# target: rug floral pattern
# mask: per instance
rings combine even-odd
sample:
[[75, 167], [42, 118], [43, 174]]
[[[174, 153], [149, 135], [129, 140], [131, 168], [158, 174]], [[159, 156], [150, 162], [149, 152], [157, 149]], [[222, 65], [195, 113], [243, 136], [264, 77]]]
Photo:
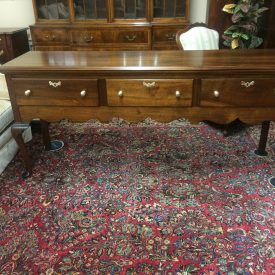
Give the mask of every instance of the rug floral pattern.
[[19, 154], [0, 177], [0, 274], [177, 274], [273, 274], [275, 269], [274, 250], [275, 245], [274, 230], [274, 188], [270, 182], [275, 173], [275, 125], [271, 124], [267, 158], [254, 155], [260, 127], [255, 126], [229, 137], [224, 137], [220, 131], [205, 124], [191, 125], [183, 120], [163, 124], [148, 120], [141, 123], [131, 124], [117, 119], [105, 125], [95, 121], [78, 124], [64, 121], [50, 126], [53, 139], [62, 139], [66, 145], [62, 150], [55, 152], [43, 152], [40, 136], [36, 134], [29, 146], [35, 163], [33, 175], [24, 181], [21, 177], [21, 163]]

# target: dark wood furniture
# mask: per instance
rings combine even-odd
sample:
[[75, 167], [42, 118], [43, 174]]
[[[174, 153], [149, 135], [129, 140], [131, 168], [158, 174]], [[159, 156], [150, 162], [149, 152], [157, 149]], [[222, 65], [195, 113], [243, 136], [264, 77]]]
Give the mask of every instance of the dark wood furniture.
[[27, 28], [0, 28], [0, 64], [2, 64], [30, 50], [29, 49], [29, 48], [27, 32]]
[[96, 0], [33, 0], [33, 5], [36, 21], [34, 25], [30, 26], [34, 50], [128, 50], [177, 49], [175, 40], [175, 36], [178, 30], [188, 25], [189, 13], [189, 0]]
[[249, 124], [263, 123], [262, 132], [258, 150], [258, 154], [265, 154], [265, 146], [268, 133], [269, 121], [275, 121], [275, 50], [212, 50], [208, 51], [124, 51], [40, 52], [36, 51], [27, 53], [1, 67], [0, 71], [5, 74], [12, 103], [15, 120], [12, 132], [20, 147], [26, 168], [29, 174], [32, 168], [30, 158], [21, 136], [22, 132], [34, 118], [40, 119], [46, 149], [51, 149], [50, 139], [47, 126], [49, 122], [59, 121], [65, 118], [78, 122], [85, 121], [93, 118], [103, 121], [107, 121], [114, 117], [120, 117], [130, 121], [138, 121], [148, 117], [160, 121], [169, 121], [179, 118], [186, 118], [195, 123], [205, 120], [223, 124], [229, 123], [237, 119]]

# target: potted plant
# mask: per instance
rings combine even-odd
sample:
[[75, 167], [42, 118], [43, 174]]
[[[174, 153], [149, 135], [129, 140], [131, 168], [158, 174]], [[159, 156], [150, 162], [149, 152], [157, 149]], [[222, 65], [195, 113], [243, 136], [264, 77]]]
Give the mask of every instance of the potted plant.
[[262, 44], [263, 40], [262, 38], [258, 36], [259, 28], [259, 19], [262, 15], [268, 8], [264, 6], [264, 0], [236, 0], [231, 4], [227, 4], [223, 7], [223, 11], [233, 15], [232, 16], [231, 19], [233, 23], [229, 28], [224, 31], [223, 37], [224, 41], [224, 45], [232, 49], [243, 48], [257, 48]]

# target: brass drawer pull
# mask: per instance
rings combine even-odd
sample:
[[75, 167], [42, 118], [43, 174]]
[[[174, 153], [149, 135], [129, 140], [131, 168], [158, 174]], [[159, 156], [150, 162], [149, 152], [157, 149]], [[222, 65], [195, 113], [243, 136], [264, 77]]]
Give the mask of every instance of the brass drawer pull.
[[27, 90], [24, 92], [25, 96], [30, 96], [31, 94], [31, 90]]
[[175, 40], [176, 34], [174, 33], [167, 33], [165, 36], [167, 40]]
[[220, 94], [218, 90], [216, 90], [213, 92], [214, 96], [215, 97], [219, 97]]
[[56, 36], [54, 35], [45, 35], [44, 37], [49, 41], [54, 41], [56, 38]]
[[248, 82], [242, 81], [241, 82], [241, 86], [245, 86], [243, 87], [247, 88], [251, 86], [254, 86], [255, 82], [255, 81]]
[[4, 55], [4, 50], [1, 50], [0, 52], [0, 56]]
[[146, 86], [144, 87], [151, 89], [149, 88], [153, 88], [157, 87], [156, 82], [145, 82], [144, 80], [143, 85], [144, 86]]
[[88, 35], [84, 37], [84, 41], [87, 43], [92, 42], [92, 41], [94, 38], [91, 34], [90, 36]]
[[56, 82], [50, 81], [49, 82], [49, 86], [51, 86], [55, 88], [62, 85], [61, 81]]
[[118, 90], [118, 95], [119, 97], [123, 97], [123, 91], [121, 89], [119, 92]]
[[84, 90], [83, 89], [80, 93], [81, 98], [82, 97], [85, 97], [86, 95], [86, 91]]
[[176, 98], [180, 98], [181, 94], [181, 93], [178, 89], [175, 93]]
[[133, 36], [126, 35], [125, 38], [129, 41], [134, 41], [136, 39], [137, 35], [131, 35]]

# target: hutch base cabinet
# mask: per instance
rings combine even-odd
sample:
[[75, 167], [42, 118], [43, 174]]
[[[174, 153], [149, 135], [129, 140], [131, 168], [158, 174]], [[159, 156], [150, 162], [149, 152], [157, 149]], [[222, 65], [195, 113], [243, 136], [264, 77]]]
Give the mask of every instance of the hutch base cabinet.
[[149, 50], [153, 49], [160, 50], [177, 49], [175, 38], [177, 31], [184, 28], [188, 25], [189, 11], [189, 0], [80, 0], [33, 0], [33, 4], [36, 21], [34, 25], [30, 26], [33, 42], [33, 46], [35, 50]]
[[27, 32], [27, 28], [0, 28], [0, 64], [2, 64], [28, 51], [29, 51], [28, 37]]
[[52, 149], [48, 129], [48, 123], [67, 119], [77, 122], [82, 122], [91, 119], [97, 119], [101, 121], [107, 121], [116, 116], [130, 121], [139, 121], [149, 117], [159, 121], [169, 121], [180, 118], [186, 118], [194, 123], [205, 120], [226, 124], [238, 119], [248, 124], [255, 124], [262, 123], [262, 130], [257, 153], [264, 155], [270, 120], [275, 122], [275, 50], [243, 50], [233, 51], [229, 50], [197, 51], [85, 51], [41, 52], [37, 51], [29, 52], [5, 64], [0, 70], [6, 77], [15, 119], [15, 123], [12, 128], [13, 136], [21, 149], [27, 174], [31, 173], [32, 167], [30, 157], [22, 138], [22, 133], [33, 119], [40, 121], [46, 150]]

